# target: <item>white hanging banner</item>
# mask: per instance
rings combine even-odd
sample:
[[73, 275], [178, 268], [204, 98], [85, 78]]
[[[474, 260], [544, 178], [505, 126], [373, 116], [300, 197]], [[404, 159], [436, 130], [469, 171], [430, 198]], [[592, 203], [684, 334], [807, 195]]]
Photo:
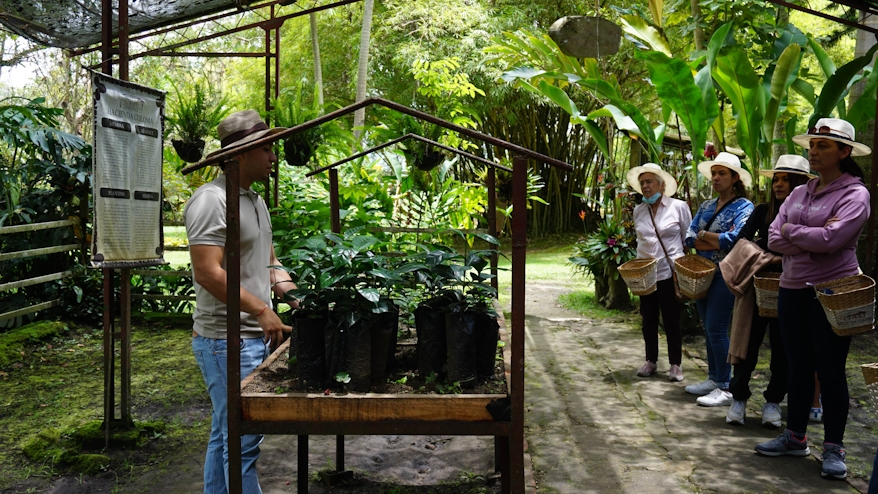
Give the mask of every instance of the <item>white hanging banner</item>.
[[91, 72], [94, 119], [93, 156], [94, 217], [92, 266], [104, 268], [143, 266], [166, 264], [163, 257], [162, 210], [162, 159], [165, 92], [116, 79], [103, 74]]

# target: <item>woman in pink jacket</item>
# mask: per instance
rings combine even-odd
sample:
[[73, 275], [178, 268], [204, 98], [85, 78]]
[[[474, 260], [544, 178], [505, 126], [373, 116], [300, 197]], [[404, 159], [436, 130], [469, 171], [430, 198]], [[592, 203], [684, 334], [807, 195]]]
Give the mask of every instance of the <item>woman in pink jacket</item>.
[[823, 117], [808, 133], [794, 138], [796, 143], [809, 148], [808, 157], [812, 171], [820, 176], [795, 189], [784, 203], [769, 229], [769, 249], [783, 254], [783, 273], [780, 278], [778, 310], [781, 335], [789, 363], [788, 415], [787, 428], [778, 438], [755, 446], [757, 453], [769, 456], [791, 455], [806, 456], [811, 454], [805, 436], [814, 389], [815, 369], [821, 385], [824, 411], [823, 477], [842, 479], [847, 476], [843, 439], [850, 401], [844, 367], [852, 337], [837, 336], [832, 330], [812, 285], [857, 274], [859, 269], [856, 253], [857, 241], [870, 213], [870, 194], [862, 182], [863, 172], [850, 156], [866, 156], [872, 152], [867, 146], [855, 142], [853, 125], [843, 120]]

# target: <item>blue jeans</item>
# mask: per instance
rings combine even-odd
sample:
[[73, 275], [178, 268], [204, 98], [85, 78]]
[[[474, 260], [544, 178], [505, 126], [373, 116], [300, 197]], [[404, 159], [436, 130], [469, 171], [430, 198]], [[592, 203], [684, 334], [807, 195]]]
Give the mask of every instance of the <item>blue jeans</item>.
[[[200, 368], [212, 402], [212, 418], [211, 429], [204, 466], [204, 494], [228, 494], [228, 404], [227, 341], [223, 339], [215, 339], [193, 336], [192, 345], [194, 355]], [[241, 439], [242, 459], [242, 492], [249, 494], [261, 494], [262, 490], [258, 482], [255, 464], [260, 452], [259, 446], [263, 439], [263, 435], [242, 435]], [[268, 355], [268, 348], [260, 337], [253, 339], [242, 339], [240, 361], [242, 379], [251, 373]]]
[[708, 378], [716, 383], [719, 388], [727, 389], [730, 381], [732, 365], [727, 363], [727, 358], [729, 347], [729, 328], [734, 305], [734, 296], [727, 287], [718, 266], [707, 295], [708, 297], [696, 300], [696, 306], [705, 329], [707, 355], [708, 359]]
[[873, 468], [869, 485], [868, 494], [878, 494], [878, 452], [877, 450], [873, 466]]

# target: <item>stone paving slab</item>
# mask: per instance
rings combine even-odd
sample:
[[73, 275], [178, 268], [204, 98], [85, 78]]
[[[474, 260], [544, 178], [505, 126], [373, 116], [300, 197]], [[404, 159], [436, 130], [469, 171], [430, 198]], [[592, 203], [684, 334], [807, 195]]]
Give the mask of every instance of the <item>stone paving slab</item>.
[[[755, 454], [754, 445], [778, 435], [780, 430], [762, 428], [758, 408], [749, 410], [746, 425], [734, 427], [725, 423], [726, 407], [706, 408], [695, 405], [695, 396], [684, 393], [684, 385], [706, 379], [705, 365], [699, 358], [683, 357], [684, 382], [675, 384], [667, 380], [668, 363], [664, 339], [660, 341], [659, 373], [649, 378], [639, 378], [634, 374], [643, 361], [643, 345], [638, 316], [597, 322], [586, 320], [554, 304], [532, 303], [531, 290], [562, 293], [563, 287], [529, 285], [526, 328], [526, 437], [529, 442], [538, 493], [599, 493], [759, 492], [850, 493], [865, 489], [865, 479], [854, 479], [850, 482], [822, 480], [816, 457], [796, 458], [790, 457], [768, 458]], [[874, 452], [878, 439], [873, 437], [871, 444], [859, 449]]]

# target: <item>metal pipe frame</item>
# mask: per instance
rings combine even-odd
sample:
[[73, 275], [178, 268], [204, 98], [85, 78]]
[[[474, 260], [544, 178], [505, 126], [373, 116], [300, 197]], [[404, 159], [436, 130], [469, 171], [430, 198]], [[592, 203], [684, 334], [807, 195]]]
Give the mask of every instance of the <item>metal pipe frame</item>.
[[[355, 423], [333, 422], [328, 423], [247, 421], [242, 415], [240, 380], [240, 295], [235, 289], [229, 290], [227, 302], [229, 433], [230, 438], [239, 437], [245, 433], [270, 430], [274, 433], [297, 434], [300, 440], [299, 451], [307, 453], [307, 436], [313, 434], [327, 434], [344, 435], [360, 433], [380, 434], [384, 433], [435, 434], [447, 429], [450, 435], [493, 435], [495, 439], [495, 458], [509, 461], [499, 466], [504, 492], [524, 494], [524, 341], [525, 275], [527, 219], [526, 212], [527, 156], [566, 170], [573, 170], [569, 164], [471, 129], [460, 127], [428, 114], [379, 98], [372, 98], [349, 106], [279, 133], [227, 151], [183, 169], [184, 175], [214, 163], [226, 161], [227, 191], [227, 287], [240, 287], [240, 252], [238, 194], [229, 194], [230, 190], [238, 191], [239, 173], [237, 162], [229, 159], [236, 155], [279, 140], [374, 104], [378, 104], [522, 155], [514, 157], [513, 176], [513, 203], [515, 211], [524, 212], [512, 217], [512, 279], [511, 384], [510, 397], [512, 405], [511, 422], [424, 422], [404, 421]], [[241, 493], [241, 458], [240, 441], [229, 440], [229, 480], [232, 493]], [[340, 232], [337, 168], [329, 169], [333, 231]], [[299, 474], [300, 493], [307, 488], [307, 475]]]
[[200, 162], [192, 164], [182, 169], [181, 173], [185, 175], [207, 166], [220, 163], [240, 154], [276, 141], [281, 140], [324, 123], [341, 117], [372, 105], [378, 105], [394, 110], [459, 133], [473, 139], [479, 140], [514, 153], [531, 158], [567, 171], [572, 171], [573, 167], [565, 162], [508, 142], [472, 129], [459, 126], [434, 116], [382, 98], [370, 98], [329, 113], [317, 118], [286, 130], [216, 154]]
[[[781, 0], [768, 0], [770, 3], [806, 13], [865, 31], [878, 35], [878, 29], [877, 29], [831, 15]], [[870, 8], [867, 10], [851, 4], [857, 3], [862, 5], [862, 2], [854, 2], [849, 0], [847, 1], [839, 1], [835, 3], [840, 3], [856, 9], [862, 10], [873, 15], [878, 12]]]
[[[191, 40], [183, 41], [163, 47], [147, 50], [130, 56], [130, 60], [151, 56], [174, 55], [173, 50], [201, 42], [244, 31], [258, 27], [266, 30], [277, 29], [287, 20], [312, 13], [330, 9], [349, 4], [361, 2], [363, 0], [341, 0], [330, 4], [309, 9], [298, 12], [253, 23], [238, 26], [219, 32], [197, 37]], [[233, 12], [226, 15], [228, 16], [237, 14]]]
[[489, 160], [455, 148], [441, 144], [437, 142], [415, 134], [410, 133], [405, 135], [368, 149], [354, 154], [346, 158], [337, 161], [331, 164], [317, 169], [306, 174], [307, 178], [325, 171], [329, 170], [358, 158], [368, 155], [387, 147], [405, 140], [412, 138], [466, 157], [487, 165], [493, 168], [499, 168], [512, 173], [512, 169], [496, 163]]

